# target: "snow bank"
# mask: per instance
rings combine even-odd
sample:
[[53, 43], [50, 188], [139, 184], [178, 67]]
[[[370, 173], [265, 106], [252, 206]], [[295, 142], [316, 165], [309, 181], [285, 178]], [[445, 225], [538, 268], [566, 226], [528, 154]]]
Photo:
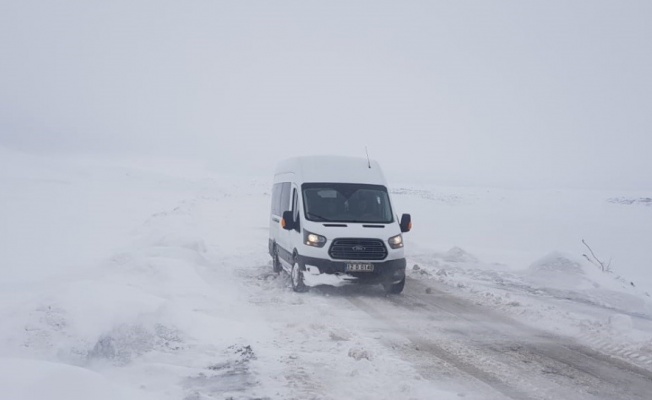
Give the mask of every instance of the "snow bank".
[[0, 358], [0, 388], [2, 388], [2, 397], [7, 399], [38, 400], [46, 399], [51, 400], [90, 399], [96, 400], [135, 399], [141, 400], [154, 399], [145, 393], [120, 386], [99, 374], [83, 368], [57, 363], [43, 361], [23, 359]]

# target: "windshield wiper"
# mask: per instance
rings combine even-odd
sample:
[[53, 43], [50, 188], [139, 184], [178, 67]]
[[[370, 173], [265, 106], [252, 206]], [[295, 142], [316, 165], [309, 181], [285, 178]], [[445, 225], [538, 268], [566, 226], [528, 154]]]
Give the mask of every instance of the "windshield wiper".
[[327, 222], [331, 220], [322, 216], [311, 212], [307, 212], [306, 214], [311, 217], [317, 218], [318, 220]]
[[346, 222], [360, 223], [375, 224], [387, 224], [391, 223], [391, 221], [381, 220], [358, 219], [352, 219]]

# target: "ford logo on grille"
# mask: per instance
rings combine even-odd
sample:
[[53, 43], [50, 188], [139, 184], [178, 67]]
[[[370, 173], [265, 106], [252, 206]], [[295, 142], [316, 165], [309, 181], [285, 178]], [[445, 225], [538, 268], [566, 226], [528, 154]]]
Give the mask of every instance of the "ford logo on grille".
[[357, 251], [362, 251], [366, 250], [365, 246], [357, 245], [352, 247], [352, 250]]

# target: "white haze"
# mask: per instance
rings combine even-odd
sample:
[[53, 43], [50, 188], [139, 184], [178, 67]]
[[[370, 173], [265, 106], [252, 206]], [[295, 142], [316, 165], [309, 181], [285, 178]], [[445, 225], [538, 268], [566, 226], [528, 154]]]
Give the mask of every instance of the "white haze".
[[220, 169], [257, 175], [266, 174], [279, 158], [291, 155], [329, 153], [363, 156], [365, 145], [394, 180], [460, 184], [594, 187], [622, 189], [652, 189], [651, 133], [652, 121], [652, 4], [648, 1], [492, 1], [356, 1], [271, 1], [26, 1], [0, 0], [0, 146], [44, 154], [138, 157], [185, 158]]

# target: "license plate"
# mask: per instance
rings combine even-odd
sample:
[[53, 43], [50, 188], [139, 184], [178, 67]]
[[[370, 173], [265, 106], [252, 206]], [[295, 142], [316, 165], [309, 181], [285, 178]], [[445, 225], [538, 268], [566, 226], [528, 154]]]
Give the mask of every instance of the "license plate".
[[374, 271], [374, 266], [373, 264], [365, 263], [347, 263], [346, 268], [346, 272], [370, 272]]

